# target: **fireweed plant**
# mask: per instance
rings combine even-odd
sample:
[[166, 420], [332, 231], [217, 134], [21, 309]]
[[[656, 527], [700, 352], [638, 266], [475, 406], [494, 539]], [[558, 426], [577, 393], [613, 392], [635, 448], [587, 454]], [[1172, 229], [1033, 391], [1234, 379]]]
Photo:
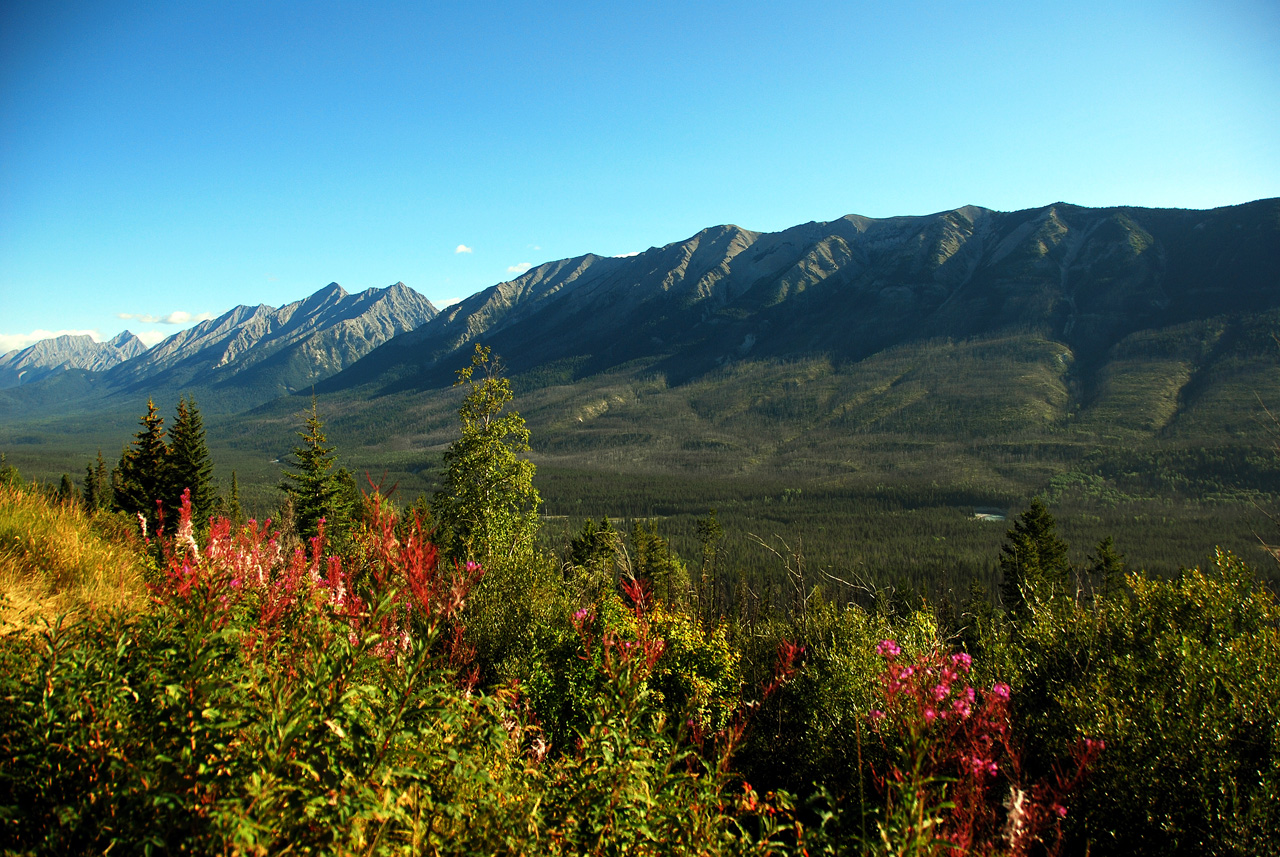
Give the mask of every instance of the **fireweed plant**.
[[877, 822], [878, 844], [867, 847], [891, 854], [975, 853], [1024, 855], [1038, 848], [1055, 854], [1062, 845], [1061, 821], [1067, 816], [1067, 798], [1104, 747], [1101, 741], [1085, 740], [1079, 745], [1069, 774], [1058, 768], [1050, 779], [1026, 786], [1010, 723], [1010, 685], [998, 682], [981, 692], [969, 682], [973, 659], [966, 653], [946, 653], [936, 648], [907, 659], [896, 641], [885, 638], [875, 649], [887, 664], [880, 678], [883, 706], [868, 713], [869, 724], [885, 746], [889, 765], [876, 781], [884, 796], [883, 812]]
[[669, 719], [648, 686], [666, 644], [649, 617], [653, 606], [640, 585], [629, 591], [635, 632], [595, 634], [585, 612], [575, 617], [584, 658], [599, 666], [601, 691], [572, 747], [552, 759], [536, 723], [513, 687], [480, 692], [460, 616], [470, 588], [483, 571], [474, 565], [443, 563], [416, 521], [398, 523], [389, 505], [371, 497], [357, 540], [361, 565], [353, 574], [341, 558], [324, 555], [323, 531], [303, 550], [285, 552], [268, 524], [213, 521], [202, 545], [192, 530], [188, 498], [171, 536], [162, 524], [151, 537], [159, 557], [147, 612], [103, 614], [3, 642], [0, 655], [0, 846], [2, 852], [260, 854], [274, 853], [535, 854], [788, 854], [807, 842], [786, 794], [757, 795], [731, 773], [729, 759], [743, 726], [708, 736], [696, 734], [696, 718]]
[[[1146, 820], [1162, 807], [1188, 830], [1175, 853], [1266, 853], [1274, 831], [1277, 615], [1274, 598], [1232, 557], [1171, 583], [1130, 578], [1129, 590], [1100, 605], [1065, 605], [1053, 624], [1038, 618], [996, 659], [994, 636], [979, 661], [945, 649], [928, 621], [846, 608], [805, 628], [779, 623], [780, 636], [761, 633], [754, 680], [720, 667], [721, 638], [640, 581], [559, 605], [581, 703], [552, 739], [552, 712], [523, 687], [477, 674], [464, 609], [485, 569], [442, 559], [417, 520], [372, 495], [342, 557], [326, 554], [323, 532], [301, 551], [284, 550], [269, 524], [214, 521], [204, 536], [191, 529], [189, 503], [180, 506], [176, 527], [154, 531], [149, 608], [103, 608], [0, 639], [0, 853], [389, 854], [999, 854], [1163, 852], [1169, 836]], [[787, 737], [814, 728], [803, 714], [822, 709], [840, 717], [827, 735], [857, 737], [856, 762], [800, 806], [765, 765], [745, 766], [742, 746], [758, 736], [788, 749]], [[730, 683], [742, 688], [735, 706], [721, 705]]]

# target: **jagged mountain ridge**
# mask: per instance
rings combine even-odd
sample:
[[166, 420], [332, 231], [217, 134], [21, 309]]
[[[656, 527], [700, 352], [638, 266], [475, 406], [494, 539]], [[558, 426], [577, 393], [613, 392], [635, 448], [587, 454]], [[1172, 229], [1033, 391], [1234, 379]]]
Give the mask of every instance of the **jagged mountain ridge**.
[[1002, 330], [1031, 329], [1068, 344], [1083, 367], [1102, 365], [1108, 350], [1134, 331], [1169, 326], [1221, 314], [1260, 312], [1280, 305], [1280, 199], [1262, 201], [1209, 211], [1125, 208], [1091, 209], [1061, 203], [1007, 214], [973, 206], [931, 215], [877, 219], [851, 215], [829, 223], [812, 222], [775, 233], [758, 233], [730, 225], [705, 229], [690, 238], [622, 259], [588, 255], [546, 263], [457, 303], [413, 332], [397, 337], [322, 386], [330, 391], [373, 383], [387, 391], [432, 388], [448, 381], [460, 360], [454, 353], [474, 340], [488, 343], [518, 372], [567, 360], [577, 378], [639, 359], [655, 360], [675, 383], [738, 359], [822, 353], [839, 360], [856, 360], [915, 340], [984, 337]]
[[106, 342], [96, 342], [88, 334], [76, 335], [66, 334], [39, 341], [23, 349], [16, 349], [0, 356], [0, 388], [14, 387], [35, 382], [52, 375], [74, 369], [102, 372], [145, 352], [147, 347], [133, 334], [126, 330]]
[[382, 289], [370, 289], [350, 295], [340, 285], [332, 283], [306, 298], [275, 309], [266, 305], [238, 307], [170, 337], [137, 358], [113, 368], [103, 378], [104, 383], [117, 391], [164, 386], [221, 388], [230, 386], [260, 391], [254, 396], [288, 394], [334, 374], [392, 337], [412, 329], [436, 315], [436, 309], [428, 300], [402, 283]]
[[438, 312], [428, 299], [402, 283], [350, 294], [334, 282], [307, 297], [278, 308], [265, 305], [235, 307], [222, 315], [172, 335], [151, 348], [101, 371], [74, 371], [56, 385], [53, 377], [0, 394], [0, 414], [8, 418], [66, 413], [92, 407], [95, 411], [135, 407], [139, 397], [173, 398], [184, 393], [195, 394], [208, 413], [234, 413], [310, 387], [346, 367], [396, 335], [414, 329]]

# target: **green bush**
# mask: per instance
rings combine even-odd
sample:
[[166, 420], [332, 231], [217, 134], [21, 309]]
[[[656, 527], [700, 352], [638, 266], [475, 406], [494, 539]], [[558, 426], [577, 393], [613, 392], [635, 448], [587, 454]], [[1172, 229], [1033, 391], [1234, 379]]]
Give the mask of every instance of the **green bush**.
[[1071, 831], [1081, 848], [1086, 841], [1093, 853], [1251, 854], [1276, 853], [1275, 834], [1280, 825], [1280, 610], [1274, 597], [1236, 556], [1220, 552], [1210, 567], [1187, 570], [1177, 580], [1163, 581], [1133, 573], [1128, 579], [1130, 591], [1088, 606], [1068, 602], [1040, 612], [1005, 656], [1015, 672], [1016, 717], [1032, 755], [1044, 766], [1085, 735], [1105, 740], [1106, 749], [1085, 783], [1081, 811], [1073, 815]]

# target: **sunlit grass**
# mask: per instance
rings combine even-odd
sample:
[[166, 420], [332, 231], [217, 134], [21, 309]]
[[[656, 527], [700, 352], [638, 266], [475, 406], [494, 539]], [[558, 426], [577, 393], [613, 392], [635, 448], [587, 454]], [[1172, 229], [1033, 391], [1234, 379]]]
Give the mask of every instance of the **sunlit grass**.
[[143, 572], [146, 560], [138, 547], [116, 534], [110, 534], [75, 502], [60, 503], [50, 500], [39, 491], [20, 485], [0, 485], [0, 634], [66, 613], [74, 613], [99, 607], [133, 606], [145, 601]]

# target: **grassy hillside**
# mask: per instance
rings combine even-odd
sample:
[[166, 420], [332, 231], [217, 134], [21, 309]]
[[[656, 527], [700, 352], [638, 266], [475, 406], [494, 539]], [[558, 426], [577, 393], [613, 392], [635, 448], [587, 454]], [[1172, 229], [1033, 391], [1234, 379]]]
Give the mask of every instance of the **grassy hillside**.
[[109, 609], [141, 605], [147, 599], [142, 577], [147, 561], [139, 539], [113, 516], [85, 513], [78, 501], [64, 502], [53, 500], [43, 491], [13, 478], [11, 473], [0, 472], [0, 634], [31, 627], [43, 620], [52, 621], [61, 615], [102, 608]]

